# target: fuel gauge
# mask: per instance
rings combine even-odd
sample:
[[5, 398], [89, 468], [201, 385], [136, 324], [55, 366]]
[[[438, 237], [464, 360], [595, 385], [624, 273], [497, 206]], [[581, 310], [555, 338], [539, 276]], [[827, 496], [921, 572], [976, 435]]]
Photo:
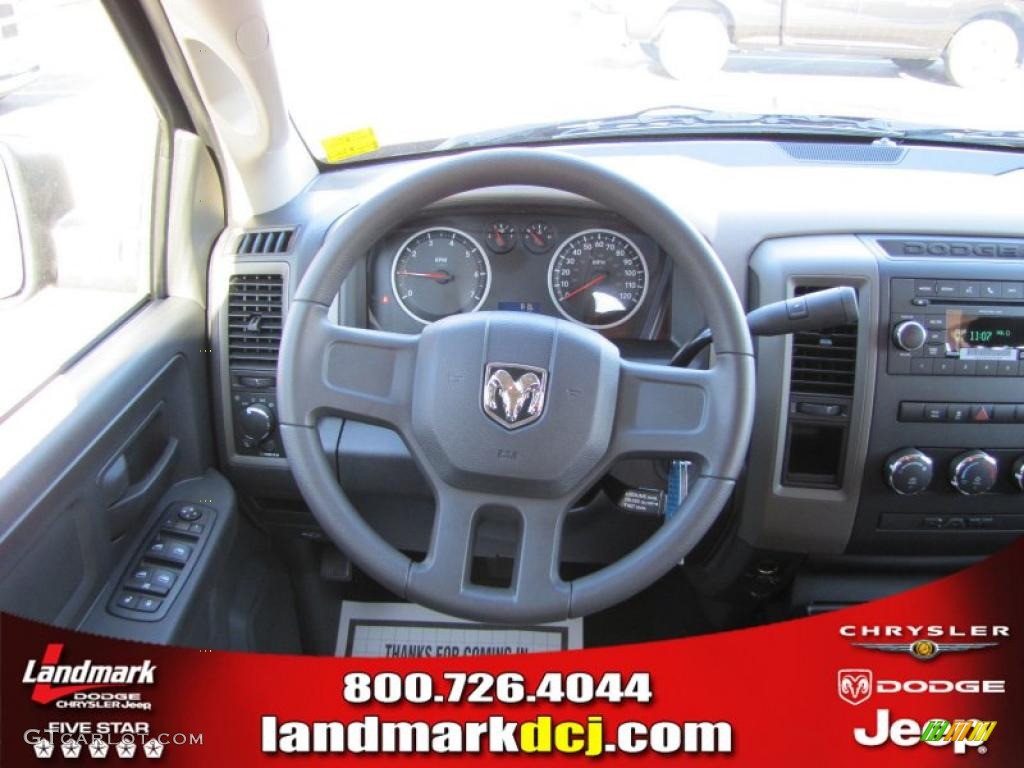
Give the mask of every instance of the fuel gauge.
[[502, 254], [510, 251], [514, 248], [517, 237], [515, 227], [511, 224], [505, 221], [495, 221], [488, 226], [486, 238], [487, 245], [491, 251], [497, 254]]
[[528, 226], [524, 231], [523, 238], [524, 243], [531, 252], [538, 254], [542, 254], [548, 252], [552, 247], [555, 237], [555, 233], [552, 227], [548, 224], [542, 221], [536, 221]]

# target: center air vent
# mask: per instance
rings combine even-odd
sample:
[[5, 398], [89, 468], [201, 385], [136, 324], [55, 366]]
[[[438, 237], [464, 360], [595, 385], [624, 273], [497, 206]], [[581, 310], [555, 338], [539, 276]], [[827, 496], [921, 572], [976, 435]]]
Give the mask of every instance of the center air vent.
[[229, 361], [232, 366], [245, 367], [272, 368], [276, 366], [283, 325], [283, 277], [279, 274], [239, 274], [230, 277], [228, 307], [228, 337]]
[[[838, 326], [820, 331], [807, 331], [794, 334], [791, 370], [791, 392], [795, 394], [816, 394], [842, 396], [852, 396], [854, 391], [857, 345], [857, 325]], [[822, 290], [824, 286], [813, 287], [799, 286], [795, 289], [795, 297]]]
[[258, 230], [246, 232], [240, 237], [236, 249], [236, 254], [279, 254], [287, 251], [294, 232], [293, 228]]

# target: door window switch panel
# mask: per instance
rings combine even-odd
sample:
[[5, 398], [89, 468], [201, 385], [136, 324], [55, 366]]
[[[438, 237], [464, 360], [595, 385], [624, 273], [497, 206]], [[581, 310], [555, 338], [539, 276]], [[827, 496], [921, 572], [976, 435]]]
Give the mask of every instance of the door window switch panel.
[[164, 618], [185, 586], [188, 577], [202, 555], [207, 541], [216, 524], [217, 510], [211, 507], [183, 502], [175, 502], [165, 508], [144, 540], [141, 550], [136, 552], [130, 568], [123, 574], [111, 596], [106, 611], [122, 618], [140, 621], [159, 621]]

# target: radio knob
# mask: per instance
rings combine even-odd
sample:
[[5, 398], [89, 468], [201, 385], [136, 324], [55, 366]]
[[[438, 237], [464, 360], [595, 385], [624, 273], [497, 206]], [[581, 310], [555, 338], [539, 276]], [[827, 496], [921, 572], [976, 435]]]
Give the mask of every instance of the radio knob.
[[275, 419], [272, 411], [266, 406], [262, 404], [252, 404], [245, 407], [240, 416], [240, 425], [243, 433], [248, 437], [258, 442], [264, 440], [272, 434], [275, 426]]
[[898, 495], [913, 495], [921, 493], [926, 490], [933, 477], [933, 460], [926, 454], [916, 448], [907, 448], [896, 452], [889, 456], [885, 464], [884, 470], [887, 483]]
[[998, 479], [998, 465], [996, 459], [983, 451], [976, 450], [964, 452], [953, 459], [950, 466], [950, 482], [955, 489], [964, 495], [976, 495], [985, 493], [992, 490]]
[[916, 351], [922, 348], [927, 340], [927, 332], [924, 326], [920, 322], [914, 321], [905, 321], [896, 325], [893, 334], [893, 341], [899, 348], [905, 351], [912, 352]]
[[1015, 462], [1012, 468], [1011, 475], [1019, 490], [1024, 491], [1024, 456], [1020, 456]]

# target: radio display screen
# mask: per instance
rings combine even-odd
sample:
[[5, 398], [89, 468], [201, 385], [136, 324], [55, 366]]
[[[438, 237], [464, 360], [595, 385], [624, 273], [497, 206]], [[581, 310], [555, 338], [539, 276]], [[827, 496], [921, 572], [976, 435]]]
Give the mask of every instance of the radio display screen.
[[1024, 348], [1024, 317], [1004, 317], [974, 314], [958, 310], [948, 310], [947, 315], [947, 349], [951, 352], [956, 352], [962, 349], [981, 348], [995, 349], [1000, 348]]

